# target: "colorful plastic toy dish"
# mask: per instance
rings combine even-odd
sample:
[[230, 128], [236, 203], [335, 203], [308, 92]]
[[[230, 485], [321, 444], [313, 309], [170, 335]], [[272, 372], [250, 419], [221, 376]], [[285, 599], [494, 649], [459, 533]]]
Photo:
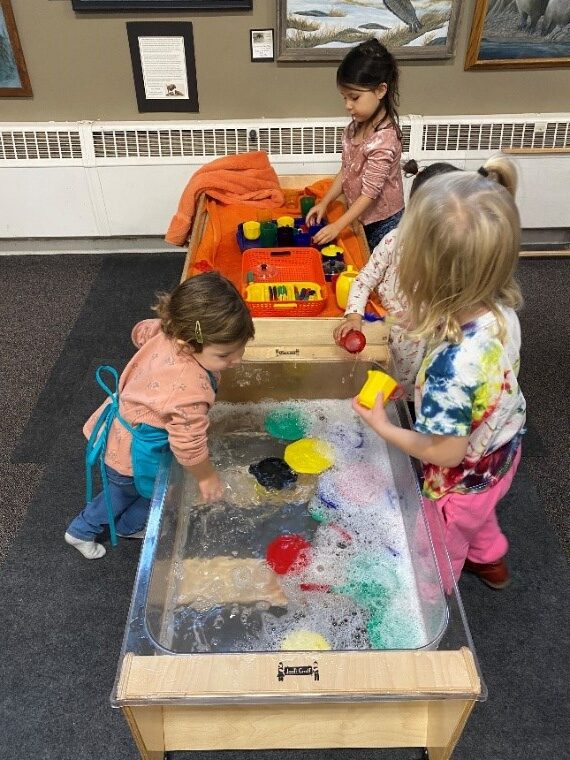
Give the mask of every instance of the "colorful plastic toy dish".
[[260, 236], [260, 231], [261, 227], [259, 221], [248, 221], [243, 223], [243, 234], [247, 240], [257, 240]]
[[359, 353], [366, 347], [366, 339], [364, 335], [361, 331], [353, 329], [347, 332], [340, 340], [339, 345], [344, 348], [348, 352], [354, 354]]
[[367, 370], [367, 379], [358, 396], [358, 402], [363, 406], [372, 409], [375, 403], [377, 395], [382, 392], [384, 396], [384, 406], [389, 402], [390, 398], [398, 386], [397, 382], [387, 374], [379, 370]]
[[332, 448], [324, 441], [313, 438], [304, 438], [286, 446], [284, 454], [285, 461], [295, 472], [310, 474], [319, 474], [331, 467], [334, 463], [334, 454]]
[[249, 466], [249, 471], [263, 487], [269, 489], [280, 490], [292, 486], [297, 480], [297, 475], [284, 460], [278, 457], [269, 457]]
[[290, 407], [286, 407], [273, 410], [267, 414], [264, 421], [264, 425], [266, 432], [278, 439], [290, 441], [295, 441], [304, 437], [307, 431], [307, 423], [298, 409]]
[[268, 546], [266, 552], [266, 560], [269, 566], [279, 575], [283, 575], [289, 572], [299, 572], [310, 564], [311, 556], [310, 552], [311, 546], [310, 542], [298, 534], [283, 534], [274, 539]]
[[300, 629], [289, 634], [283, 639], [280, 650], [322, 651], [331, 650], [331, 645], [322, 635], [314, 631]]
[[353, 281], [357, 277], [358, 273], [353, 266], [348, 264], [346, 270], [340, 273], [336, 282], [335, 293], [336, 300], [339, 307], [344, 310], [346, 307], [348, 300], [349, 291]]

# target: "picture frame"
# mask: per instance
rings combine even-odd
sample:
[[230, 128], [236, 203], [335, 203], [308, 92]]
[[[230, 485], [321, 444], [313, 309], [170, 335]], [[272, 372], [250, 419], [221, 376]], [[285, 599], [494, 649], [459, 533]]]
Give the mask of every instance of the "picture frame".
[[250, 44], [251, 62], [271, 62], [275, 60], [274, 49], [274, 28], [269, 28], [265, 29], [250, 29]]
[[570, 3], [563, 0], [537, 0], [528, 7], [535, 11], [531, 14], [519, 14], [515, 0], [476, 0], [471, 31], [465, 61], [465, 70], [480, 69], [561, 67], [570, 65]]
[[389, 48], [396, 58], [403, 60], [426, 59], [448, 59], [454, 55], [462, 0], [391, 0], [374, 3], [337, 0], [333, 3], [328, 0], [314, 0], [307, 6], [306, 0], [277, 0], [277, 21], [278, 61], [341, 61], [350, 48], [373, 36]]
[[11, 0], [0, 0], [0, 97], [31, 97], [33, 93], [14, 17]]
[[106, 11], [122, 12], [127, 11], [161, 11], [184, 10], [222, 11], [227, 10], [252, 10], [252, 0], [72, 0], [72, 6], [73, 10], [81, 12]]
[[199, 109], [192, 22], [155, 22], [126, 22], [127, 31], [138, 109], [140, 113], [151, 112], [187, 112], [198, 113]]

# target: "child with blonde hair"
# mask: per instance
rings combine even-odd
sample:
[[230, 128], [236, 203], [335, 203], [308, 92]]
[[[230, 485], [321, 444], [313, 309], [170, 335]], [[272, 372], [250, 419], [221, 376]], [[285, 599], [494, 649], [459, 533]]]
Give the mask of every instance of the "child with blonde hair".
[[104, 488], [69, 525], [64, 539], [88, 559], [99, 559], [106, 553], [104, 546], [94, 539], [109, 525], [112, 533], [127, 538], [143, 538], [149, 510], [152, 481], [147, 486], [149, 451], [143, 450], [138, 458], [134, 453], [140, 451], [139, 440], [162, 439], [181, 465], [195, 478], [203, 501], [213, 501], [223, 494], [223, 485], [209, 457], [207, 439], [209, 409], [214, 403], [221, 371], [240, 363], [247, 342], [254, 337], [253, 321], [242, 297], [231, 282], [214, 271], [188, 279], [168, 294], [162, 294], [154, 308], [159, 318], [143, 320], [133, 327], [132, 340], [138, 350], [121, 374], [118, 393], [112, 395], [87, 421], [83, 430], [91, 445], [103, 444], [101, 464]]
[[400, 168], [402, 146], [397, 107], [399, 98], [399, 71], [395, 57], [375, 37], [354, 47], [346, 55], [337, 70], [337, 86], [352, 120], [343, 133], [342, 146], [342, 167], [325, 196], [307, 213], [306, 224], [320, 223], [329, 205], [343, 192], [349, 206], [342, 216], [322, 228], [313, 238], [314, 245], [323, 245], [336, 239], [344, 227], [358, 219], [362, 224], [371, 251], [383, 237], [398, 224], [404, 205], [403, 185]]
[[408, 323], [413, 326], [412, 334], [429, 342], [416, 382], [414, 430], [407, 430], [394, 425], [386, 414], [381, 393], [371, 411], [353, 401], [354, 409], [383, 439], [424, 463], [423, 497], [428, 519], [434, 510], [442, 517], [445, 542], [456, 579], [464, 568], [493, 588], [503, 588], [510, 580], [505, 558], [509, 545], [497, 522], [496, 505], [509, 489], [519, 463], [527, 408], [517, 380], [520, 349], [520, 326], [515, 311], [523, 301], [514, 275], [518, 260], [521, 224], [513, 197], [516, 187], [516, 174], [512, 162], [500, 157], [477, 172], [455, 172], [432, 178], [413, 195], [399, 228], [399, 283], [408, 307]]

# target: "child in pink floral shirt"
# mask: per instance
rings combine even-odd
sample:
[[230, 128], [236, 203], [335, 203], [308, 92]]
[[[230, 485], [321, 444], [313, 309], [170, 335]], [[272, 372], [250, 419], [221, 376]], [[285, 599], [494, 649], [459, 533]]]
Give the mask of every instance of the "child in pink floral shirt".
[[[133, 428], [142, 425], [167, 431], [169, 448], [180, 464], [196, 478], [202, 498], [211, 502], [222, 495], [223, 486], [209, 458], [207, 445], [208, 411], [214, 402], [221, 371], [240, 362], [247, 342], [254, 336], [253, 322], [244, 301], [232, 283], [214, 271], [184, 281], [170, 294], [162, 294], [155, 309], [159, 318], [141, 321], [133, 328], [132, 339], [138, 350], [121, 374], [119, 386], [119, 408], [121, 417]], [[105, 465], [117, 535], [129, 538], [143, 536], [150, 503], [135, 487], [131, 457], [132, 435], [120, 420], [115, 418], [109, 430], [105, 454]], [[105, 548], [95, 540], [109, 522], [105, 495], [101, 491], [70, 524], [64, 539], [88, 559], [96, 559], [105, 555]], [[107, 403], [108, 399], [85, 423], [84, 432], [88, 439]]]
[[359, 219], [363, 225], [370, 250], [391, 230], [396, 227], [404, 209], [403, 185], [400, 168], [402, 147], [397, 108], [399, 74], [397, 64], [391, 53], [377, 39], [371, 39], [353, 48], [345, 57], [337, 71], [337, 85], [352, 121], [344, 131], [342, 147], [342, 168], [324, 197], [307, 214], [307, 224], [321, 221], [329, 204], [344, 192], [348, 206], [346, 212], [338, 219], [319, 230], [313, 238], [314, 244], [320, 246], [336, 239], [344, 227]]

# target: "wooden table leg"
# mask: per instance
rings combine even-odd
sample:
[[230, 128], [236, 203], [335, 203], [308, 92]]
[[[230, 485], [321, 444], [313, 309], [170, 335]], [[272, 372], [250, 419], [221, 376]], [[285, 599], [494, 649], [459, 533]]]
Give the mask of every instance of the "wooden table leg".
[[126, 719], [140, 754], [141, 760], [164, 760], [165, 752], [163, 710], [161, 706], [137, 707], [132, 706], [121, 708]]

